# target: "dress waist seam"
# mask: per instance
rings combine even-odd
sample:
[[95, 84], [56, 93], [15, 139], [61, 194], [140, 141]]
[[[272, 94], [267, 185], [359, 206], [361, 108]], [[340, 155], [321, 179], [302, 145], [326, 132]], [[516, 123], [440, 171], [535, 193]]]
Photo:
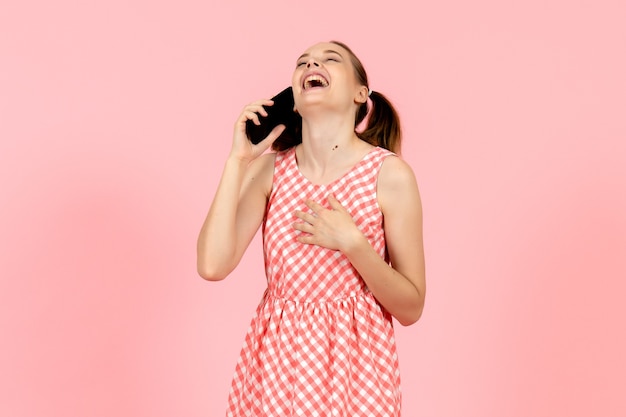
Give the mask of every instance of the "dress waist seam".
[[266, 293], [266, 299], [271, 300], [287, 302], [298, 304], [329, 304], [361, 298], [371, 297], [371, 291], [367, 290], [361, 290], [339, 295], [335, 297], [330, 297], [314, 299], [298, 299], [273, 293], [270, 289]]

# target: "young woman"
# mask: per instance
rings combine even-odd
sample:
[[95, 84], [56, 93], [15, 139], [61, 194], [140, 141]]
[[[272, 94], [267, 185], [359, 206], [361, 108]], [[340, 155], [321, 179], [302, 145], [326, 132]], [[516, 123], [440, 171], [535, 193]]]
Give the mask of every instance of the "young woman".
[[[261, 123], [272, 100], [259, 100], [246, 106], [236, 121], [232, 146], [214, 199], [199, 236], [197, 257], [199, 275], [210, 281], [222, 280], [235, 268], [260, 225], [263, 229], [263, 242], [268, 285], [248, 331], [236, 369], [228, 401], [227, 416], [399, 416], [401, 400], [399, 368], [391, 317], [406, 326], [418, 321], [424, 306], [425, 284], [421, 202], [413, 170], [399, 157], [400, 129], [397, 114], [384, 95], [370, 90], [363, 64], [345, 44], [327, 41], [310, 47], [297, 60], [292, 80], [295, 110], [302, 117], [295, 136], [287, 141], [276, 140], [286, 127], [278, 126], [264, 140], [255, 146], [246, 137], [246, 121]], [[359, 132], [355, 129], [367, 116], [366, 127]], [[276, 152], [265, 153], [271, 145]]]

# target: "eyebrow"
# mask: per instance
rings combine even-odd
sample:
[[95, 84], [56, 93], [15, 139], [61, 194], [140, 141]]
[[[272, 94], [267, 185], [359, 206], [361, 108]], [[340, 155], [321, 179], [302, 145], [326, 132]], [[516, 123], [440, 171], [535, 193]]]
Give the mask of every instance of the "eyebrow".
[[[343, 60], [343, 56], [338, 52], [334, 50], [328, 49], [323, 51], [324, 54], [331, 53], [333, 53], [340, 56]], [[310, 54], [309, 53], [305, 53], [301, 55], [297, 60], [298, 61], [303, 58], [306, 57], [310, 56]]]

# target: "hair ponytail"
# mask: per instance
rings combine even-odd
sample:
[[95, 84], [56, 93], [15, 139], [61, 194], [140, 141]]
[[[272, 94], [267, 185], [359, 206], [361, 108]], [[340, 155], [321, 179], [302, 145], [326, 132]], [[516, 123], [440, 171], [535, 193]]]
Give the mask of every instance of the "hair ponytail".
[[361, 105], [357, 111], [356, 127], [366, 118], [366, 124], [363, 130], [356, 133], [361, 139], [373, 145], [387, 149], [395, 153], [400, 154], [402, 137], [399, 117], [395, 109], [389, 100], [382, 94], [371, 90], [370, 97], [371, 106], [368, 113], [367, 103]]

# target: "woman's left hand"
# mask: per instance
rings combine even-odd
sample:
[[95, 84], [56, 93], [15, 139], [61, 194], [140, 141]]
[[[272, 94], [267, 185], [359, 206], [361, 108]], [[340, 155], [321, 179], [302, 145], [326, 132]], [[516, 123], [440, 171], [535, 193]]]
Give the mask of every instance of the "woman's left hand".
[[295, 212], [295, 216], [303, 221], [292, 224], [295, 229], [304, 233], [297, 240], [302, 243], [318, 245], [330, 249], [345, 252], [358, 243], [364, 236], [354, 222], [350, 214], [332, 194], [329, 194], [327, 198], [330, 205], [331, 209], [327, 209], [317, 202], [312, 200], [307, 200], [305, 203], [314, 214], [298, 211]]

